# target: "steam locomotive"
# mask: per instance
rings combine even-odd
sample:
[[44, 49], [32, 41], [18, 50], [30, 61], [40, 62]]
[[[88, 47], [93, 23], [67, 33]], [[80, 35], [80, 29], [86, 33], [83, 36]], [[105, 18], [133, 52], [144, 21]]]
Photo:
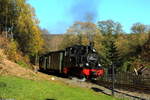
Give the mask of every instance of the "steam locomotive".
[[79, 77], [77, 78], [84, 79], [95, 79], [103, 75], [104, 73], [104, 71], [102, 67], [99, 62], [99, 57], [96, 51], [93, 47], [94, 46], [88, 45], [87, 46], [81, 45], [74, 45], [69, 47], [64, 50], [60, 51], [50, 52], [41, 56], [39, 60], [39, 65], [40, 70], [51, 71], [52, 71], [65, 74], [65, 75]]

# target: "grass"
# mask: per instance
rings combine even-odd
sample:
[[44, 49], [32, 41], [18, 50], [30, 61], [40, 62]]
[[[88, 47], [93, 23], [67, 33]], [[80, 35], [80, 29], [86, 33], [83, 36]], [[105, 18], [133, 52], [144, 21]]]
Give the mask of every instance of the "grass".
[[113, 97], [98, 93], [96, 93], [91, 90], [83, 88], [67, 86], [67, 85], [60, 83], [55, 83], [55, 82], [40, 80], [42, 81], [29, 80], [21, 78], [9, 76], [0, 76], [0, 99], [3, 98], [3, 99], [20, 100], [121, 100], [119, 99], [113, 98]]

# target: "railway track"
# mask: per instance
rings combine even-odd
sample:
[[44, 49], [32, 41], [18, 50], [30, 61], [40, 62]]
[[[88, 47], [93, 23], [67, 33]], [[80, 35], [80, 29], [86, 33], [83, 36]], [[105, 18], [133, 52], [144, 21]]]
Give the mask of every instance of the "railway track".
[[[144, 85], [140, 84], [142, 85], [136, 84], [133, 85], [129, 84], [125, 84], [115, 83], [115, 88], [120, 89], [122, 89], [130, 91], [137, 91], [137, 92], [150, 94], [150, 86], [148, 85]], [[93, 83], [103, 86], [109, 88], [111, 88], [112, 84], [111, 82], [107, 82], [97, 81], [93, 81]]]
[[[78, 86], [80, 87], [92, 89], [93, 91], [101, 93], [108, 95], [111, 95], [112, 94], [112, 90], [111, 89], [112, 83], [110, 82], [94, 81], [84, 81], [74, 77], [67, 78], [64, 76], [60, 74], [51, 74], [55, 76], [56, 76], [55, 80], [62, 81], [66, 84], [72, 86]], [[148, 86], [131, 85], [125, 84], [115, 84], [115, 96], [119, 98], [128, 98], [130, 100], [150, 100], [150, 87]]]
[[[146, 85], [148, 86], [144, 85], [136, 85], [122, 84], [115, 84], [115, 92], [118, 98], [119, 97], [124, 97], [128, 98], [132, 100], [150, 100], [150, 86]], [[111, 90], [112, 84], [111, 82], [106, 82], [94, 81], [94, 83], [100, 86], [102, 86], [106, 88], [107, 89]]]
[[[70, 79], [66, 78], [60, 78], [59, 76], [58, 80], [60, 80], [64, 81], [67, 85], [71, 85], [71, 86], [73, 85], [85, 88], [87, 88], [91, 89], [96, 92], [101, 93], [108, 95], [111, 95], [112, 94], [111, 85], [112, 84], [106, 84], [105, 82], [105, 86], [103, 83], [103, 85], [96, 82], [97, 81], [92, 82], [94, 81], [90, 82], [92, 81], [83, 81], [79, 79], [75, 78], [74, 77]], [[140, 88], [136, 88], [132, 87], [132, 89], [130, 86], [130, 88], [126, 86], [126, 89], [125, 87], [123, 88], [115, 87], [115, 97], [121, 98], [124, 99], [126, 98], [130, 100], [150, 100], [150, 94], [146, 88], [147, 87], [143, 88], [147, 91], [136, 91], [139, 89], [143, 90]]]

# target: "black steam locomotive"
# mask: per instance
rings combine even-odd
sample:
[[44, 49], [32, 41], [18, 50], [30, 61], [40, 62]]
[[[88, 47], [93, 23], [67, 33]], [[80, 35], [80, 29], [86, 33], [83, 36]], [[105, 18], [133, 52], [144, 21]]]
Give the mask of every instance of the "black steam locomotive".
[[83, 45], [76, 45], [69, 47], [64, 50], [60, 51], [50, 52], [41, 56], [39, 60], [40, 70], [51, 71], [53, 71], [65, 74], [65, 75], [74, 76], [79, 77], [77, 78], [87, 79], [96, 78], [103, 75], [104, 73], [104, 71], [99, 62], [99, 57], [95, 49], [90, 45], [85, 46]]

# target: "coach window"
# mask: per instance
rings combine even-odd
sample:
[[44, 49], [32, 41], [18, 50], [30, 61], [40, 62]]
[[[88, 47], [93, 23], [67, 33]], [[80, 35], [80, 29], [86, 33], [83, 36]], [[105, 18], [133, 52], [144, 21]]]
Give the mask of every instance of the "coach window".
[[84, 48], [81, 48], [80, 53], [80, 55], [85, 55], [86, 51], [86, 47], [82, 47]]

